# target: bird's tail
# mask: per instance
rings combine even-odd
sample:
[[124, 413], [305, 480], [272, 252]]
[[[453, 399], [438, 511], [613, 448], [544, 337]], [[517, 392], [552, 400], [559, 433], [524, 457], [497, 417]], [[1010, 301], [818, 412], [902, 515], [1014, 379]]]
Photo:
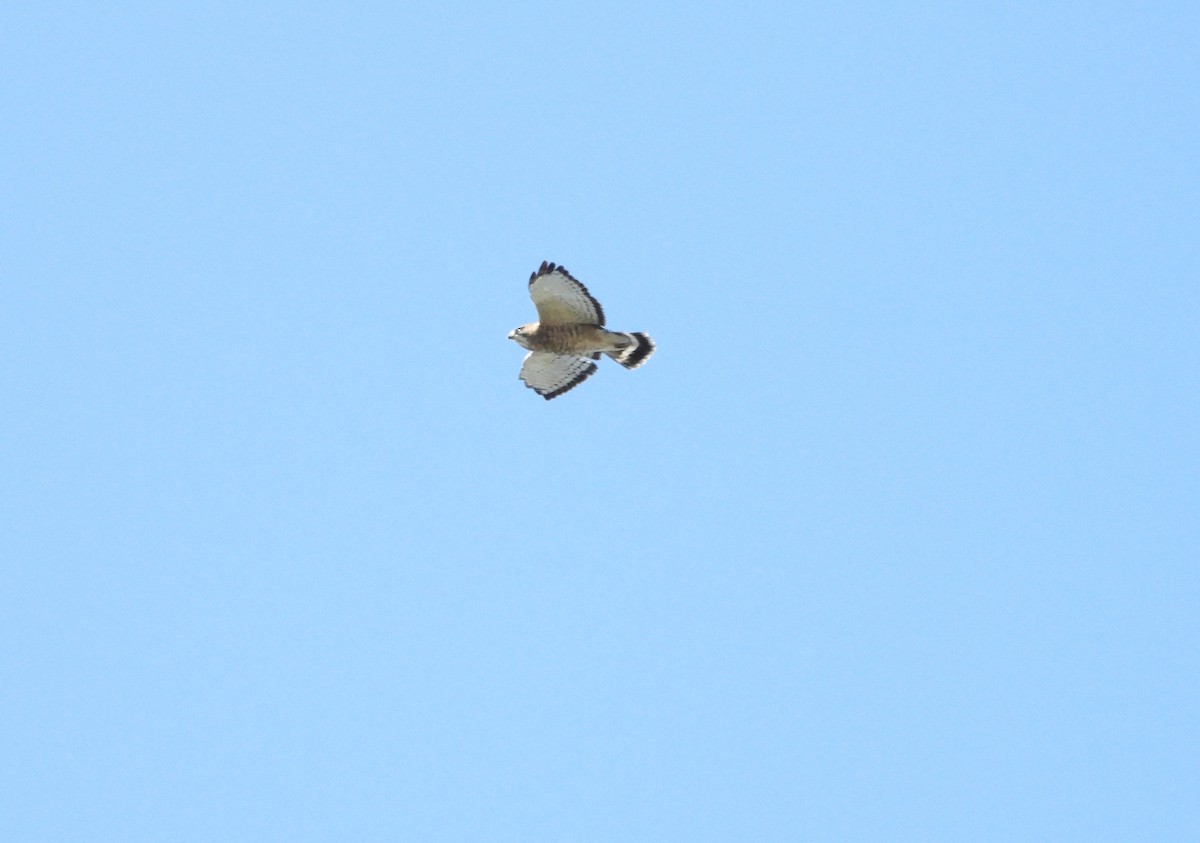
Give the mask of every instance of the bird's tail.
[[614, 360], [627, 369], [636, 369], [647, 361], [654, 352], [656, 347], [652, 339], [645, 333], [638, 332], [619, 335], [629, 342], [616, 350], [605, 352]]

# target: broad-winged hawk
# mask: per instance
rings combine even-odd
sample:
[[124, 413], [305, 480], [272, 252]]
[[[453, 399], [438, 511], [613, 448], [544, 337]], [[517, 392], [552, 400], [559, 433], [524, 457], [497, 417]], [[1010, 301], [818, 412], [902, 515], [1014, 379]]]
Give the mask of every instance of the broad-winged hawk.
[[570, 275], [566, 269], [553, 263], [544, 262], [530, 277], [529, 290], [540, 320], [517, 328], [507, 336], [530, 352], [523, 361], [519, 379], [547, 400], [563, 394], [592, 375], [597, 369], [595, 361], [605, 354], [627, 369], [636, 369], [648, 360], [655, 350], [655, 344], [645, 332], [623, 333], [606, 330], [603, 310], [584, 285]]

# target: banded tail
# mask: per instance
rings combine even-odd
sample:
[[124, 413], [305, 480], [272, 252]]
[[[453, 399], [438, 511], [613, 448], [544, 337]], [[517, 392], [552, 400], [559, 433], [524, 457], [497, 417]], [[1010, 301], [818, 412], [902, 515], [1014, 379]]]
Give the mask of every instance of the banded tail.
[[616, 350], [604, 352], [622, 366], [631, 370], [637, 368], [646, 362], [654, 352], [656, 347], [652, 339], [644, 332], [621, 334], [629, 343]]

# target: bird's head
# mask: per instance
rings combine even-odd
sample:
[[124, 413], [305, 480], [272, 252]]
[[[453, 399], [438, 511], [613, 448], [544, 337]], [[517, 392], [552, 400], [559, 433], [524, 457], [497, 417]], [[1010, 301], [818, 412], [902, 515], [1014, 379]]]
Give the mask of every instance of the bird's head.
[[529, 325], [523, 325], [516, 328], [508, 334], [508, 339], [512, 340], [524, 348], [532, 350], [530, 342], [530, 334], [533, 326]]

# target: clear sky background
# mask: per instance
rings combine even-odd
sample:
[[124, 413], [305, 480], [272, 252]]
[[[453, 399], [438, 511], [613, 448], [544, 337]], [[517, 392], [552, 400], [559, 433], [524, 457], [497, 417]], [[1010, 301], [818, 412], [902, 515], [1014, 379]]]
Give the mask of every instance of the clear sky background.
[[[0, 823], [9, 841], [414, 840], [1180, 840], [1200, 838], [1200, 248], [1200, 23], [1193, 3], [603, 3], [43, 3], [6, 3], [0, 13]], [[650, 332], [660, 350], [636, 373], [606, 361], [586, 385], [547, 403], [516, 380], [523, 351], [504, 336], [534, 316], [525, 283], [542, 259], [564, 263], [604, 304], [614, 328]]]

